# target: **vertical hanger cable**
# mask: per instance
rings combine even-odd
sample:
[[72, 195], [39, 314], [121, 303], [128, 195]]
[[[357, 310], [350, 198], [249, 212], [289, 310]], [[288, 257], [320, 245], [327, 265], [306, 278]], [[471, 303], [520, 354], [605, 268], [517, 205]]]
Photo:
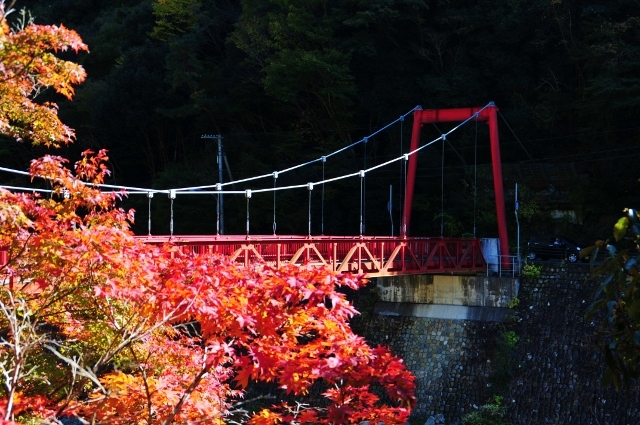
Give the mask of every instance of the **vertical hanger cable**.
[[322, 185], [321, 206], [321, 235], [325, 236], [324, 235], [324, 206], [325, 182], [324, 184], [325, 178], [325, 170], [326, 156], [322, 156]]
[[246, 203], [246, 234], [247, 238], [249, 236], [250, 220], [249, 204], [251, 197], [251, 191], [252, 190], [248, 189], [245, 191]]
[[[220, 228], [221, 204], [220, 206], [221, 193], [216, 194], [216, 235], [220, 235]], [[216, 185], [216, 191], [220, 192], [221, 190], [221, 184], [219, 183], [217, 184]]]
[[444, 169], [445, 147], [446, 137], [444, 134], [441, 136], [442, 142], [442, 148], [441, 171], [441, 211], [440, 236], [443, 237], [444, 235]]
[[147, 193], [148, 201], [148, 235], [151, 236], [151, 200], [153, 197], [153, 192], [149, 192]]
[[173, 236], [174, 228], [174, 212], [173, 208], [174, 200], [176, 196], [176, 194], [175, 190], [170, 190], [168, 195], [170, 199], [170, 236]]
[[360, 178], [360, 217], [359, 232], [360, 236], [362, 236], [364, 231], [363, 214], [363, 208], [364, 204], [363, 195], [363, 189], [365, 177], [365, 172], [364, 170], [360, 170], [359, 174]]
[[313, 183], [309, 183], [307, 184], [308, 192], [308, 236], [311, 237], [311, 196], [313, 188]]
[[276, 189], [275, 191], [277, 184], [278, 172], [274, 172], [273, 175], [274, 182], [273, 201], [273, 226], [272, 224], [273, 230], [273, 235], [276, 235]]
[[473, 222], [473, 232], [475, 238], [476, 236], [476, 221], [477, 199], [477, 151], [478, 129], [478, 113], [476, 113], [475, 139], [474, 146], [474, 186], [473, 184], [474, 190], [474, 199]]
[[[367, 231], [366, 230], [366, 181], [364, 173], [362, 174], [361, 187], [362, 209], [361, 216], [361, 228], [360, 235]], [[367, 153], [368, 137], [364, 137], [364, 147], [363, 170], [367, 170]]]

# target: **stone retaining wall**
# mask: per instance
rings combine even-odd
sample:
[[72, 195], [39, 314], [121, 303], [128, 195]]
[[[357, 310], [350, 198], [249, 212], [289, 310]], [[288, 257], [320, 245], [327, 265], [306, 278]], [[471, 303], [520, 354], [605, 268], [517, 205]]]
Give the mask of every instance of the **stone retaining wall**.
[[[423, 418], [443, 414], [448, 425], [458, 422], [463, 415], [490, 401], [494, 395], [502, 395], [508, 408], [507, 419], [515, 425], [543, 424], [626, 425], [640, 424], [640, 393], [637, 386], [621, 394], [601, 387], [600, 382], [603, 362], [599, 353], [593, 347], [592, 340], [595, 324], [585, 322], [583, 317], [592, 295], [594, 282], [587, 282], [588, 269], [580, 265], [565, 266], [545, 266], [540, 277], [535, 279], [522, 278], [519, 296], [520, 304], [514, 311], [517, 317], [501, 323], [409, 317], [371, 316], [353, 325], [370, 343], [389, 345], [394, 353], [402, 357], [417, 378], [417, 403], [413, 416]], [[520, 338], [507, 359], [501, 356], [496, 337], [506, 331], [513, 331]], [[500, 386], [496, 378], [498, 371], [505, 375], [505, 360], [512, 361], [514, 375]]]
[[605, 389], [600, 384], [604, 361], [600, 353], [594, 348], [593, 337], [597, 324], [592, 321], [585, 321], [584, 316], [587, 306], [591, 303], [595, 282], [588, 281], [589, 269], [581, 265], [544, 267], [540, 278], [523, 280], [519, 297], [521, 301], [518, 310], [522, 320], [516, 331], [522, 338], [516, 349], [517, 360], [521, 367], [510, 388], [510, 397], [516, 400], [510, 411], [510, 416], [515, 424], [556, 423], [560, 424], [631, 425], [640, 424], [640, 391], [637, 385], [621, 394], [611, 388]]

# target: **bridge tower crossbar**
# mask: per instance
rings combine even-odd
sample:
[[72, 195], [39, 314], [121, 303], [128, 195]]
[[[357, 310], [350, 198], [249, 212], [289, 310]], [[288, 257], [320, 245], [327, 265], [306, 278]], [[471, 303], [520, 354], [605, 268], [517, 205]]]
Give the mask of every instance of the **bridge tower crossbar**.
[[[496, 210], [500, 247], [501, 263], [504, 268], [509, 268], [510, 263], [502, 173], [497, 118], [498, 109], [492, 101], [488, 106], [484, 107], [423, 110], [419, 109], [414, 111], [414, 118], [410, 148], [411, 153], [419, 147], [421, 128], [425, 123], [451, 122], [462, 122], [470, 119], [476, 121], [486, 121], [489, 126], [490, 141]], [[405, 236], [409, 233], [417, 164], [417, 155], [410, 155], [408, 164], [406, 192], [403, 213], [403, 231]]]

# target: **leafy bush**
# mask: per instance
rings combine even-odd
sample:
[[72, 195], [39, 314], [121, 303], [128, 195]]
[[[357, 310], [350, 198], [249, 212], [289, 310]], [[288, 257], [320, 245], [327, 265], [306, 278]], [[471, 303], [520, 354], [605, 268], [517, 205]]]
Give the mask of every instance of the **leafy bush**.
[[529, 278], [536, 278], [540, 276], [541, 272], [541, 267], [537, 266], [533, 264], [525, 263], [521, 271], [521, 276], [523, 276]]
[[519, 338], [515, 332], [513, 331], [507, 331], [502, 333], [501, 334], [500, 339], [500, 343], [504, 344], [506, 347], [513, 348], [519, 340]]
[[478, 410], [467, 414], [462, 418], [462, 423], [465, 425], [509, 425], [509, 422], [504, 419], [506, 408], [502, 403], [502, 396], [494, 396], [493, 401], [480, 407]]
[[498, 334], [496, 350], [494, 356], [495, 369], [491, 376], [491, 381], [497, 394], [502, 394], [506, 392], [510, 383], [514, 376], [517, 366], [514, 354], [514, 348], [519, 340], [518, 335], [513, 331], [503, 331]]
[[595, 279], [600, 282], [594, 294], [594, 301], [587, 310], [586, 319], [598, 318], [602, 319], [597, 334], [597, 344], [604, 354], [605, 368], [602, 382], [604, 386], [612, 385], [619, 390], [623, 385], [628, 387], [631, 380], [637, 380], [640, 376], [640, 266], [638, 254], [638, 237], [640, 233], [640, 216], [636, 210], [624, 209], [624, 215], [613, 227], [613, 241], [609, 241], [589, 247], [595, 254], [603, 247], [611, 254], [594, 272]]

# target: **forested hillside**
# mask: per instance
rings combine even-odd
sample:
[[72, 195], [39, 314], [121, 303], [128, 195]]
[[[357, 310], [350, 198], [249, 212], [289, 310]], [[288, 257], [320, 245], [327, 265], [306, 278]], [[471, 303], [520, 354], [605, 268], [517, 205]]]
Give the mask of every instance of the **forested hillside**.
[[[85, 67], [88, 77], [72, 103], [44, 91], [38, 100], [55, 99], [60, 105], [60, 117], [77, 132], [77, 142], [56, 152], [75, 159], [84, 148], [108, 148], [112, 173], [109, 183], [162, 189], [218, 183], [215, 140], [202, 138], [202, 134], [221, 134], [233, 179], [268, 173], [319, 157], [373, 133], [417, 105], [427, 108], [482, 106], [493, 100], [500, 109], [500, 131], [506, 190], [520, 183], [527, 212], [520, 217], [528, 232], [557, 230], [542, 218], [546, 198], [535, 195], [559, 190], [563, 206], [575, 210], [582, 225], [561, 229], [592, 238], [610, 229], [612, 219], [638, 195], [637, 168], [640, 140], [640, 4], [635, 0], [307, 0], [19, 0], [14, 8], [27, 7], [37, 24], [62, 24], [79, 32], [91, 52], [73, 58]], [[423, 235], [440, 235], [440, 214], [445, 213], [445, 234], [457, 236], [471, 230], [477, 221], [479, 236], [495, 236], [487, 129], [483, 123], [467, 125], [446, 144], [442, 171], [442, 144], [420, 154], [413, 232]], [[326, 177], [352, 172], [397, 157], [408, 150], [411, 119], [392, 128], [326, 164]], [[399, 165], [366, 179], [367, 234], [389, 234], [390, 224], [387, 202], [392, 184], [396, 233], [402, 201], [403, 168]], [[357, 219], [344, 214], [359, 210], [359, 181], [353, 180], [326, 187], [323, 204], [326, 234], [357, 234]], [[176, 233], [214, 233], [216, 201], [213, 195], [179, 199], [175, 206]], [[306, 233], [308, 191], [277, 195], [278, 233]], [[43, 149], [5, 139], [0, 142], [0, 166], [26, 170], [29, 160], [43, 153]], [[252, 233], [272, 233], [273, 202], [271, 193], [251, 200]], [[243, 233], [246, 218], [244, 196], [225, 197], [227, 233]], [[154, 233], [168, 233], [168, 199], [153, 199]], [[146, 232], [147, 197], [133, 195], [126, 202], [138, 210], [137, 231]], [[295, 183], [320, 180], [323, 171], [319, 166], [302, 169], [295, 177]], [[445, 124], [423, 128], [423, 142], [452, 127]], [[320, 195], [314, 192], [314, 233], [319, 233]], [[6, 185], [19, 179], [3, 173], [0, 178]], [[513, 217], [513, 194], [507, 197], [509, 217]], [[293, 177], [281, 177], [277, 185], [293, 184]], [[550, 165], [565, 172], [548, 176]]]

